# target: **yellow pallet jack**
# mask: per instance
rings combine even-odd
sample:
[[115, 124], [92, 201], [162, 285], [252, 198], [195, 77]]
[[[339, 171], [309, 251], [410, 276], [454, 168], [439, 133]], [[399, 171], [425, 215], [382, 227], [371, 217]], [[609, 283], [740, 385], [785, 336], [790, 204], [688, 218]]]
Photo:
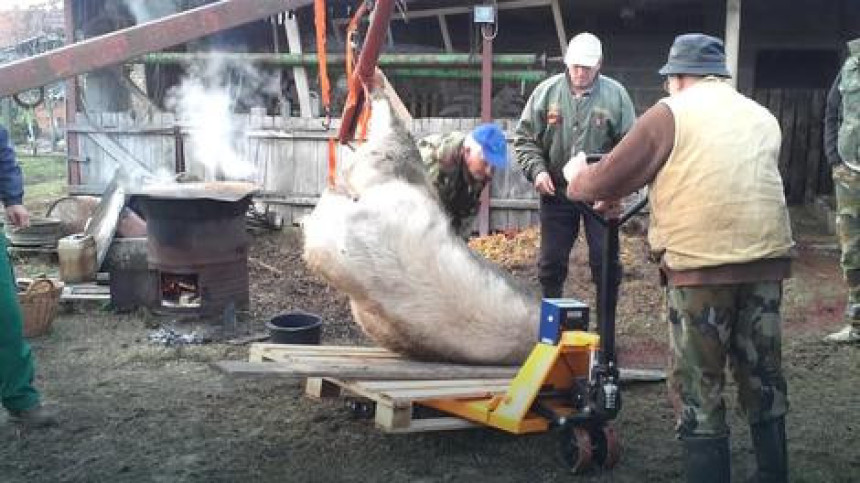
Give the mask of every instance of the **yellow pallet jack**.
[[538, 342], [504, 394], [477, 398], [420, 401], [422, 405], [478, 423], [515, 434], [537, 433], [553, 429], [559, 431], [563, 460], [574, 473], [580, 473], [596, 465], [605, 468], [613, 468], [621, 456], [620, 438], [611, 423], [619, 413], [622, 403], [615, 349], [615, 292], [609, 289], [619, 275], [610, 270], [609, 257], [619, 252], [619, 228], [648, 203], [644, 196], [617, 219], [603, 217], [586, 204], [580, 203], [581, 211], [594, 218], [606, 227], [601, 286], [598, 291], [598, 333], [588, 332], [589, 306], [574, 299], [546, 299], [542, 301]]

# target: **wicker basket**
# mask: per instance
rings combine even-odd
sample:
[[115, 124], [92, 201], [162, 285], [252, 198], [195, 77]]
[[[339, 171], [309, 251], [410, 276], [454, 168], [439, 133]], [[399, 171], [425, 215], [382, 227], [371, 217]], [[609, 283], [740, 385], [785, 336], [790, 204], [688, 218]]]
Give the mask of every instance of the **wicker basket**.
[[24, 337], [37, 337], [47, 333], [57, 312], [58, 307], [64, 284], [59, 280], [47, 278], [38, 278], [36, 279], [21, 279], [17, 280], [19, 301], [22, 310], [23, 322]]

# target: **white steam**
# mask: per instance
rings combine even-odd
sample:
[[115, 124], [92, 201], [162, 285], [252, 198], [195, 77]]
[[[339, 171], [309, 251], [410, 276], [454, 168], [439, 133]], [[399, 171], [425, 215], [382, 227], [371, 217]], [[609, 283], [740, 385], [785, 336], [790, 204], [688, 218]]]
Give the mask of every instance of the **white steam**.
[[268, 92], [276, 87], [271, 84], [271, 76], [263, 76], [250, 65], [227, 61], [214, 56], [212, 61], [190, 67], [188, 73], [179, 86], [170, 91], [166, 104], [176, 112], [178, 121], [189, 133], [186, 144], [186, 164], [191, 172], [196, 172], [193, 166], [205, 166], [206, 179], [229, 180], [254, 180], [256, 168], [243, 153], [242, 147], [247, 147], [248, 138], [243, 126], [237, 125], [235, 112], [238, 103], [244, 108], [263, 105], [260, 93]]

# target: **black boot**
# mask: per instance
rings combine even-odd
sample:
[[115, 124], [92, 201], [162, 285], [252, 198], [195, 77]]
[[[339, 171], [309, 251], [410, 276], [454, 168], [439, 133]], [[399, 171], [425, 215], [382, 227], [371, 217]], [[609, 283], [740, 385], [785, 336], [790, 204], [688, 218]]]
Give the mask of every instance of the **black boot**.
[[751, 435], [757, 462], [756, 482], [761, 483], [788, 483], [788, 464], [785, 425], [785, 417], [779, 417], [764, 422], [751, 425]]
[[729, 483], [731, 478], [729, 442], [729, 437], [687, 437], [683, 438], [684, 454], [684, 463], [687, 483]]

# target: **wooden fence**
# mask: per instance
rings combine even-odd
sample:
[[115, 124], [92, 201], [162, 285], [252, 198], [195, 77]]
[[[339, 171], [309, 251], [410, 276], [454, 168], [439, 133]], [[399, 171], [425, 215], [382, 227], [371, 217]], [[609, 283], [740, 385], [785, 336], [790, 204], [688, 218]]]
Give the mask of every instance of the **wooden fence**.
[[[235, 147], [241, 158], [252, 164], [255, 170], [253, 181], [264, 189], [259, 200], [279, 209], [287, 223], [296, 223], [312, 209], [326, 185], [327, 167], [327, 139], [336, 133], [337, 121], [327, 130], [319, 119], [285, 118], [251, 114], [234, 116], [233, 126], [246, 133]], [[205, 180], [217, 180], [215, 169], [197, 161], [193, 145], [188, 141], [189, 131], [184, 128], [176, 128], [176, 120], [172, 114], [157, 114], [149, 118], [135, 118], [125, 113], [103, 113], [85, 116], [79, 115], [76, 123], [68, 126], [69, 131], [79, 133], [82, 184], [69, 189], [76, 193], [100, 194], [119, 165], [132, 174], [133, 183], [140, 183], [142, 173], [160, 173], [167, 177], [176, 171], [177, 139], [183, 139], [179, 146], [184, 155], [186, 172]], [[525, 227], [537, 223], [537, 196], [514, 162], [510, 169], [497, 173], [492, 184], [490, 206], [490, 230]], [[470, 129], [478, 123], [477, 119], [422, 118], [413, 120], [411, 131], [417, 137], [433, 133]], [[499, 123], [510, 134], [514, 120], [503, 120]], [[338, 159], [344, 159], [350, 148], [341, 146]]]
[[758, 89], [753, 92], [753, 98], [763, 105], [769, 108], [779, 121], [782, 130], [783, 140], [779, 162], [780, 172], [783, 178], [787, 200], [791, 204], [812, 203], [817, 195], [832, 192], [832, 181], [829, 166], [824, 155], [823, 146], [823, 118], [827, 91], [822, 89]]

